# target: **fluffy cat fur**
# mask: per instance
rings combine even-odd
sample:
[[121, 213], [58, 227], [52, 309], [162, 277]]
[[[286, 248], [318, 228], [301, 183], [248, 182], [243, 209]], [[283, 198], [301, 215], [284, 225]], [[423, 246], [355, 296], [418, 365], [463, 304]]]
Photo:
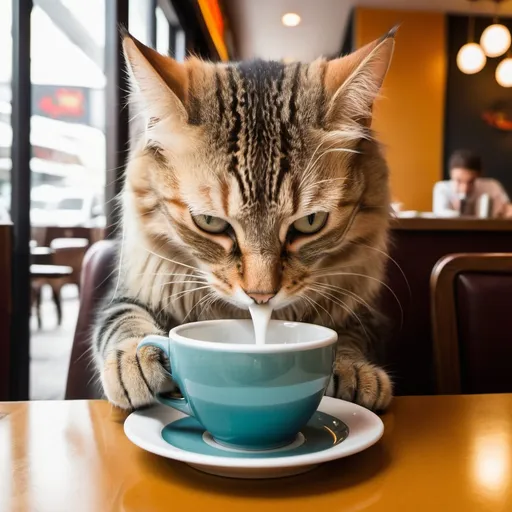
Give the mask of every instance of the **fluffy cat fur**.
[[[382, 338], [374, 305], [384, 273], [389, 215], [388, 169], [370, 128], [373, 104], [388, 69], [394, 44], [394, 31], [348, 56], [330, 61], [319, 59], [310, 64], [255, 61], [220, 65], [191, 58], [182, 64], [161, 55], [125, 34], [124, 49], [133, 89], [146, 129], [128, 162], [122, 199], [123, 215], [117, 284], [99, 314], [93, 338], [95, 360], [106, 398], [121, 408], [136, 408], [152, 402], [154, 394], [168, 383], [165, 368], [170, 363], [159, 350], [148, 347], [136, 352], [137, 343], [148, 334], [166, 334], [175, 324], [213, 318], [249, 317], [247, 307], [255, 300], [271, 300], [275, 318], [310, 322], [333, 327], [339, 334], [337, 359], [328, 394], [380, 410], [389, 406], [393, 388], [388, 374], [374, 363], [372, 351]], [[295, 228], [307, 218], [310, 225], [327, 212], [327, 223], [313, 234], [305, 234]], [[219, 233], [204, 231], [205, 222], [225, 229]]]

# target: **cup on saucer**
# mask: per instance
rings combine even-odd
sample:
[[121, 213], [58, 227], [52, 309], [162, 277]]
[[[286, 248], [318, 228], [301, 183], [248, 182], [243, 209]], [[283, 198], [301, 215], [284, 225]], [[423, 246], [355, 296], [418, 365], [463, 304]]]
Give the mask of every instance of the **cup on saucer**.
[[270, 450], [292, 443], [317, 409], [328, 385], [333, 366], [337, 333], [328, 328], [311, 324], [273, 320], [268, 325], [266, 344], [255, 344], [252, 320], [215, 320], [181, 325], [171, 330], [168, 337], [148, 335], [138, 346], [138, 350], [145, 346], [158, 347], [168, 356], [171, 364], [170, 375], [182, 392], [183, 398], [173, 398], [163, 393], [157, 394], [157, 401], [196, 418], [218, 444], [248, 450]]

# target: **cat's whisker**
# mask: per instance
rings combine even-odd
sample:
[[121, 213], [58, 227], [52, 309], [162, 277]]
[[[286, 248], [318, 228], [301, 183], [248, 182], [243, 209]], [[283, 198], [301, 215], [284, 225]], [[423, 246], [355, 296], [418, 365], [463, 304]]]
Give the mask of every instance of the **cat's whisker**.
[[352, 179], [349, 177], [341, 177], [339, 178], [332, 178], [324, 179], [313, 183], [309, 186], [316, 186], [323, 183], [337, 181], [346, 181]]
[[304, 294], [299, 296], [305, 303], [307, 307], [308, 305], [314, 309], [319, 319], [321, 319], [321, 315], [316, 306], [308, 296]]
[[323, 153], [317, 157], [317, 161], [328, 154], [337, 152], [353, 154], [360, 154], [360, 151], [347, 148], [339, 147], [330, 147]]
[[314, 286], [320, 286], [323, 288], [343, 294], [353, 298], [357, 302], [362, 305], [366, 307], [370, 312], [375, 311], [375, 309], [363, 299], [354, 292], [345, 288], [330, 284], [328, 284], [316, 281]]
[[310, 286], [311, 289], [326, 299], [338, 305], [344, 309], [348, 313], [353, 316], [357, 320], [361, 327], [365, 335], [369, 341], [371, 341], [369, 336], [365, 328], [363, 323], [360, 318], [355, 312], [354, 310], [349, 307], [346, 303], [331, 293], [321, 289], [314, 286]]
[[[300, 189], [304, 182], [309, 176], [313, 170], [313, 161], [315, 162], [318, 160], [314, 160], [317, 154], [317, 152], [325, 146], [325, 140], [322, 140], [317, 146], [313, 152], [306, 167], [304, 171], [303, 177], [299, 185]], [[326, 149], [334, 148], [340, 141], [336, 141], [329, 145]]]
[[374, 138], [368, 130], [361, 129], [361, 125], [355, 121], [351, 123], [346, 123], [342, 125], [343, 129], [339, 128], [339, 129], [329, 131], [328, 133], [324, 135], [324, 141], [334, 140], [339, 143], [341, 140], [343, 143], [356, 142], [362, 140], [374, 140]]
[[170, 302], [173, 302], [183, 297], [188, 294], [205, 289], [212, 288], [210, 287], [212, 286], [208, 285], [206, 286], [196, 287], [189, 290], [185, 290], [178, 292], [175, 293], [170, 296], [171, 300]]
[[176, 281], [171, 281], [165, 282], [160, 285], [161, 287], [172, 284], [188, 283], [199, 284], [206, 284], [206, 281], [202, 281], [186, 280], [180, 280]]
[[205, 310], [205, 309], [212, 300], [215, 295], [214, 291], [209, 293], [208, 292], [200, 302], [195, 305], [198, 306], [202, 305], [201, 310], [197, 315], [197, 320], [199, 320], [203, 314]]
[[195, 304], [190, 310], [184, 318], [182, 322], [182, 323], [186, 323], [186, 321], [196, 307], [200, 305], [202, 303], [208, 300], [214, 292], [210, 292], [198, 300]]
[[[338, 152], [349, 153], [354, 154], [358, 154], [361, 152], [354, 150], [353, 150], [346, 148], [330, 148], [332, 149], [328, 149], [322, 153], [317, 157], [310, 170], [306, 169], [304, 176], [300, 183], [299, 188], [303, 185], [305, 180], [309, 175], [309, 174], [313, 172], [319, 160], [328, 154]], [[308, 174], [305, 173], [308, 172]]]
[[368, 256], [364, 258], [357, 258], [357, 260], [354, 259], [353, 261], [349, 260], [346, 264], [337, 264], [334, 266], [323, 268], [310, 270], [310, 277], [322, 277], [324, 272], [332, 270], [333, 271], [337, 271], [341, 269], [358, 267], [361, 263], [366, 262], [372, 258]]
[[317, 301], [316, 301], [311, 297], [305, 294], [304, 296], [306, 296], [311, 302], [315, 304], [319, 307], [325, 311], [330, 318], [331, 320], [331, 325], [335, 327], [336, 323], [331, 315], [328, 310]]
[[118, 267], [115, 267], [100, 283], [96, 285], [95, 290], [97, 290], [102, 286], [109, 281], [111, 277], [119, 271]]
[[394, 291], [386, 283], [379, 279], [374, 277], [363, 274], [350, 272], [336, 272], [332, 273], [322, 273], [314, 274], [318, 277], [348, 276], [359, 277], [366, 278], [374, 281], [378, 283], [387, 289], [393, 296], [399, 307], [401, 315], [401, 328], [403, 327], [404, 315], [403, 308], [398, 297]]
[[198, 291], [206, 289], [211, 288], [211, 284], [207, 286], [199, 286], [201, 287], [196, 286], [193, 288], [185, 290], [181, 290], [172, 294], [168, 297], [166, 297], [167, 301], [159, 311], [156, 315], [159, 315], [165, 311], [169, 306], [172, 303], [181, 298], [182, 298], [188, 294]]
[[214, 293], [213, 292], [213, 296], [210, 299], [204, 306], [202, 309], [200, 314], [199, 317], [201, 317], [203, 313], [207, 312], [212, 309], [213, 305], [218, 301], [221, 299]]
[[175, 273], [169, 272], [171, 273], [163, 272], [141, 272], [141, 273], [134, 274], [139, 277], [142, 276], [150, 276], [173, 277], [190, 277], [196, 279], [200, 279], [206, 282], [207, 282], [207, 278], [199, 275], [195, 275], [194, 273]]
[[[311, 165], [311, 164], [317, 153], [319, 149], [321, 149], [324, 144], [324, 143], [323, 139], [316, 147], [311, 156], [304, 170], [304, 174], [302, 179], [299, 185], [299, 189], [302, 184], [304, 180], [304, 179], [309, 172]], [[328, 147], [332, 147], [336, 144], [334, 144]]]
[[171, 259], [161, 255], [154, 252], [149, 249], [145, 248], [146, 251], [151, 254], [159, 258], [168, 262], [183, 266], [184, 267], [191, 269], [204, 275], [208, 275], [208, 273], [196, 267], [174, 260]]
[[401, 274], [407, 286], [410, 298], [412, 296], [412, 291], [408, 280], [404, 272], [400, 266], [395, 259], [391, 257], [388, 253], [378, 248], [359, 242], [350, 242], [356, 244], [369, 249], [377, 252], [381, 254], [390, 260], [397, 268]]
[[345, 187], [345, 182], [354, 180], [350, 177], [344, 177], [342, 178], [328, 178], [318, 181], [313, 181], [303, 186], [301, 194], [304, 198], [303, 200], [306, 206], [305, 207], [311, 206], [313, 204], [312, 201], [315, 200], [316, 201], [317, 196], [320, 186], [324, 183], [339, 181], [343, 181], [341, 187]]
[[203, 313], [208, 315], [212, 310], [214, 305], [215, 304], [220, 301], [221, 301], [221, 298], [215, 293], [213, 293], [211, 297], [203, 307], [201, 311], [200, 316], [204, 315], [203, 314]]

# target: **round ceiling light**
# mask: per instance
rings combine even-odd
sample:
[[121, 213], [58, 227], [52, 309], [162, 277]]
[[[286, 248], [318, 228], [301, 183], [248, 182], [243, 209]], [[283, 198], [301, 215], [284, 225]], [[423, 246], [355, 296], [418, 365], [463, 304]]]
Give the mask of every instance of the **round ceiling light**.
[[481, 46], [488, 57], [497, 57], [502, 55], [511, 47], [511, 34], [507, 27], [501, 24], [494, 24], [487, 27], [483, 32], [480, 41]]
[[457, 55], [457, 67], [463, 72], [467, 74], [475, 74], [482, 70], [486, 62], [486, 57], [481, 47], [476, 43], [468, 43], [461, 47]]
[[282, 24], [285, 26], [290, 27], [294, 27], [300, 24], [301, 20], [301, 18], [298, 14], [294, 13], [287, 13], [282, 16]]
[[507, 58], [501, 61], [496, 70], [495, 76], [498, 84], [504, 87], [512, 87], [512, 58]]

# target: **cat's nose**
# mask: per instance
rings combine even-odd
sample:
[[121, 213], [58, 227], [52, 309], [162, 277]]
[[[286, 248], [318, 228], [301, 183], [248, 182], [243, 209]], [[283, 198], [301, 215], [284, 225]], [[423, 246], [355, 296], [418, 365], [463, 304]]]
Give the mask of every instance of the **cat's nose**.
[[246, 292], [248, 296], [252, 298], [255, 302], [257, 304], [265, 304], [271, 300], [276, 294], [276, 292]]

